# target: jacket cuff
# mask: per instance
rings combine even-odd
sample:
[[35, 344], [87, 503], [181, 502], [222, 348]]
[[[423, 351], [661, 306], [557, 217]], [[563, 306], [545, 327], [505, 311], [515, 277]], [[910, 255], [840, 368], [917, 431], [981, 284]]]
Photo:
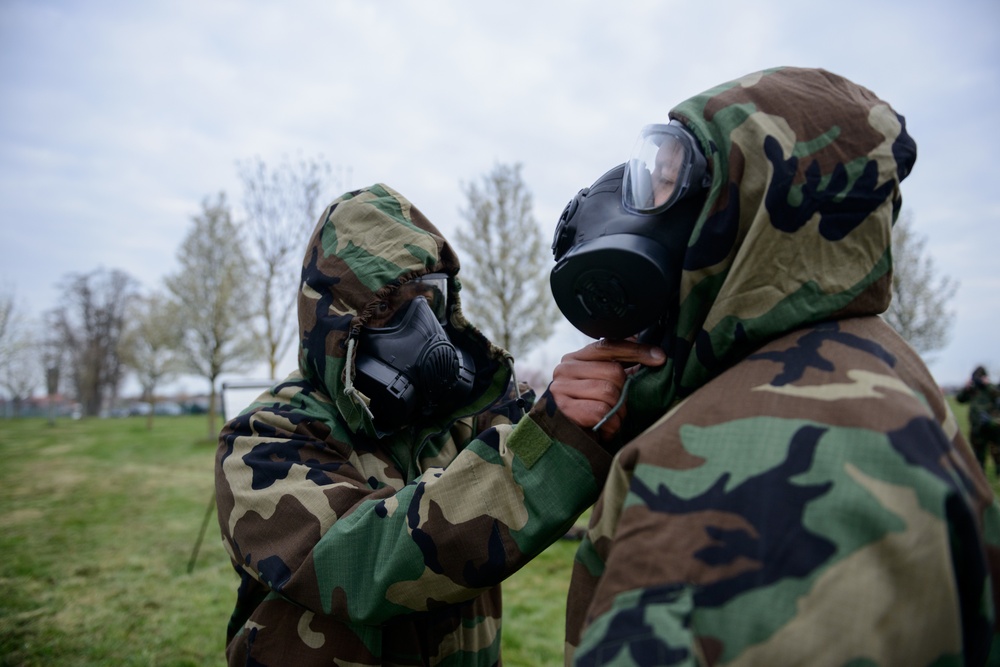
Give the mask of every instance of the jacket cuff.
[[550, 440], [559, 442], [576, 450], [586, 458], [598, 483], [602, 484], [608, 474], [613, 456], [593, 437], [565, 416], [559, 409], [550, 393], [546, 390], [537, 400], [528, 414], [528, 418], [535, 423]]

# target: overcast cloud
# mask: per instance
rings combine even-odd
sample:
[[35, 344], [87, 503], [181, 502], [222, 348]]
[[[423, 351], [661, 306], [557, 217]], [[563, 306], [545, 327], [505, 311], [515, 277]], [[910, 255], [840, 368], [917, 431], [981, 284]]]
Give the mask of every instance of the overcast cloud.
[[[199, 0], [90, 1], [4, 0], [0, 3], [0, 214], [5, 252], [0, 279], [35, 316], [60, 304], [57, 281], [69, 272], [122, 268], [152, 290], [177, 267], [175, 254], [204, 198], [223, 190], [237, 207], [241, 196], [235, 161], [258, 156], [274, 166], [288, 155], [322, 156], [341, 171], [343, 190], [384, 181], [411, 199], [448, 236], [461, 223], [461, 183], [477, 180], [497, 163], [520, 163], [546, 238], [569, 197], [623, 159], [642, 124], [664, 121], [669, 107], [706, 88], [757, 69], [780, 65], [825, 67], [870, 88], [905, 116], [920, 153], [914, 172], [903, 184], [904, 201], [939, 273], [960, 281], [950, 346], [936, 355], [930, 367], [942, 384], [958, 384], [981, 362], [999, 376], [1000, 279], [997, 274], [1000, 213], [996, 187], [1000, 94], [1000, 5], [995, 0], [942, 2], [881, 0], [789, 4], [785, 2], [507, 1], [502, 3], [333, 0], [276, 3]], [[584, 339], [564, 325], [547, 347], [524, 361], [547, 368]]]

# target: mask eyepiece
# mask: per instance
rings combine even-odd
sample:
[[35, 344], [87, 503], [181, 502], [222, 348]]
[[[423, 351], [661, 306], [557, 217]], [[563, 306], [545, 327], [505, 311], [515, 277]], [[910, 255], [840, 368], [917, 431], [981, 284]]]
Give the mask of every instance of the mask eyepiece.
[[653, 124], [643, 127], [637, 139], [623, 174], [623, 203], [626, 209], [638, 213], [653, 214], [664, 211], [683, 199], [704, 189], [707, 185], [707, 162], [694, 136], [676, 120], [666, 124]]

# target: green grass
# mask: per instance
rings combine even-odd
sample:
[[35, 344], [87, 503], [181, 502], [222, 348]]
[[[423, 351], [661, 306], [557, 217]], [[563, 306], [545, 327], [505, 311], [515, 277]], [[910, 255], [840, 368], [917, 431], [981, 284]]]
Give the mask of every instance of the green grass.
[[60, 421], [51, 427], [44, 419], [5, 420], [0, 444], [3, 462], [0, 473], [0, 597], [0, 665], [221, 665], [225, 622], [236, 586], [214, 525], [193, 573], [187, 574], [187, 564], [211, 495], [214, 444], [204, 441], [205, 417], [159, 418], [151, 432], [143, 419]]
[[[205, 440], [206, 417], [159, 418], [150, 432], [143, 419], [60, 421], [52, 427], [43, 419], [4, 420], [0, 445], [0, 666], [223, 666], [224, 630], [235, 594], [236, 580], [220, 542], [214, 514], [193, 572], [186, 570], [211, 495], [215, 444]], [[503, 640], [504, 660], [508, 667], [533, 667], [562, 664], [564, 607], [576, 542], [558, 541], [504, 585], [505, 618]], [[966, 428], [966, 406], [952, 403], [961, 427]], [[989, 463], [986, 470], [996, 490], [996, 472]]]
[[[224, 666], [224, 633], [238, 582], [220, 542], [214, 513], [193, 571], [186, 571], [212, 491], [215, 443], [205, 441], [206, 417], [160, 417], [149, 432], [144, 418], [62, 420], [51, 426], [43, 419], [2, 420], [0, 448], [0, 666]], [[562, 664], [563, 617], [575, 542], [559, 541], [505, 583], [504, 655], [508, 667]]]

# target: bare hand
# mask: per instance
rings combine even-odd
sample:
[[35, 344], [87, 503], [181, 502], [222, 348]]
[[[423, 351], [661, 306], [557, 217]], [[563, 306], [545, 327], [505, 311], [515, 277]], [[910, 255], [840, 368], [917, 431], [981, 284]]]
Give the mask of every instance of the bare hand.
[[[573, 422], [588, 431], [598, 424], [618, 402], [628, 375], [638, 370], [639, 365], [660, 366], [665, 362], [665, 355], [659, 347], [627, 341], [602, 339], [564, 356], [554, 370], [549, 390], [560, 410]], [[625, 403], [601, 426], [598, 433], [601, 439], [606, 441], [612, 438], [618, 430], [626, 413]]]

